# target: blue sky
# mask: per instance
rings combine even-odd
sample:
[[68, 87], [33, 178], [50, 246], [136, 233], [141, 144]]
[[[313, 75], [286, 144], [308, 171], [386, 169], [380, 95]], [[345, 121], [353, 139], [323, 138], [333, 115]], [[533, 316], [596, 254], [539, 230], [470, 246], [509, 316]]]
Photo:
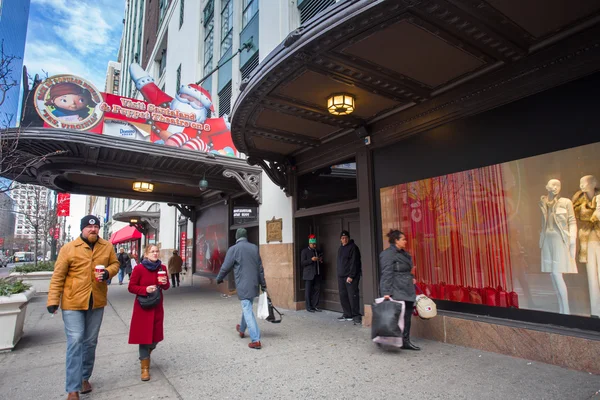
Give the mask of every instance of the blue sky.
[[108, 61], [117, 61], [119, 46], [123, 27], [122, 20], [124, 16], [125, 0], [31, 0], [30, 15], [27, 34], [24, 62], [31, 76], [39, 73], [43, 78], [44, 74], [42, 70], [47, 72], [49, 76], [60, 74], [71, 74], [79, 76], [92, 82], [100, 91], [104, 91], [105, 79]]

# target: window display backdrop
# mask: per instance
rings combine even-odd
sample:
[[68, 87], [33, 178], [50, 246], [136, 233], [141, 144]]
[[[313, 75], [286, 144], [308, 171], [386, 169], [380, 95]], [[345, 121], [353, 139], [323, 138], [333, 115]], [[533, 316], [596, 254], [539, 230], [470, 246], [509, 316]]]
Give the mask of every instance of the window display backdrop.
[[227, 235], [228, 231], [227, 208], [223, 206], [214, 206], [201, 212], [201, 216], [197, 219], [195, 236], [196, 244], [196, 252], [195, 256], [196, 264], [196, 272], [212, 274], [217, 275], [225, 258], [227, 247]]
[[600, 221], [600, 184], [595, 177], [600, 177], [600, 142], [524, 159], [388, 187], [380, 189], [383, 243], [387, 246], [386, 233], [391, 229], [399, 229], [407, 235], [409, 250], [417, 267], [417, 279], [422, 289], [432, 298], [502, 307], [513, 307], [584, 316], [600, 316]]

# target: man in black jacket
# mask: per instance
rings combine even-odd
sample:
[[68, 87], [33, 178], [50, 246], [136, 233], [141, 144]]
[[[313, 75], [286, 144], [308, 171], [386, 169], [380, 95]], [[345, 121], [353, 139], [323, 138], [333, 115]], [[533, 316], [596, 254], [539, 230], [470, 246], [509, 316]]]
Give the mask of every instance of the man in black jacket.
[[360, 251], [358, 247], [350, 237], [349, 232], [345, 230], [341, 232], [341, 245], [338, 251], [337, 260], [337, 271], [340, 300], [343, 310], [343, 315], [337, 319], [340, 321], [348, 321], [353, 320], [355, 324], [361, 324], [362, 320], [362, 315], [360, 314], [359, 293], [359, 283], [362, 271]]
[[122, 285], [123, 283], [124, 276], [126, 272], [127, 267], [130, 266], [131, 259], [130, 259], [129, 255], [125, 252], [123, 247], [121, 247], [119, 251], [119, 253], [117, 257], [119, 262], [119, 271], [118, 273], [119, 285]]
[[323, 262], [322, 252], [317, 247], [317, 241], [315, 235], [311, 234], [309, 237], [309, 246], [301, 251], [301, 265], [303, 268], [303, 279], [305, 282], [305, 300], [306, 310], [309, 312], [321, 312], [321, 310], [317, 307], [319, 303], [321, 278], [320, 272], [320, 267]]

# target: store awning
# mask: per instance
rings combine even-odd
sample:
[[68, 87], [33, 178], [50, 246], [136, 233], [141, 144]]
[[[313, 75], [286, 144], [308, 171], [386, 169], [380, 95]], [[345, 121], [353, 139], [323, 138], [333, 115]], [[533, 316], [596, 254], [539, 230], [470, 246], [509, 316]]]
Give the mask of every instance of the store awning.
[[125, 242], [140, 239], [142, 235], [135, 227], [131, 226], [127, 226], [113, 233], [109, 241], [114, 245]]
[[[542, 1], [411, 0], [395, 1], [373, 0], [338, 1], [325, 11], [316, 15], [294, 31], [261, 62], [250, 79], [244, 81], [232, 111], [232, 137], [237, 149], [247, 155], [249, 163], [261, 166], [275, 183], [289, 191], [292, 174], [301, 174], [345, 160], [366, 146], [373, 148], [383, 147], [460, 118], [478, 113], [590, 74], [598, 70], [600, 65], [600, 1], [572, 2], [568, 0]], [[348, 115], [332, 115], [329, 100], [341, 92], [355, 99], [354, 112]]]
[[[3, 158], [0, 170], [0, 176], [23, 183], [41, 185], [60, 192], [122, 198], [196, 206], [208, 205], [222, 201], [227, 198], [249, 194], [260, 202], [260, 168], [251, 166], [242, 159], [161, 145], [130, 139], [62, 129], [25, 127], [9, 129], [2, 132], [3, 148], [10, 149], [9, 155]], [[151, 182], [154, 186], [152, 192], [133, 191], [132, 187], [135, 181]], [[200, 179], [208, 181], [208, 186], [204, 191], [199, 188]]]

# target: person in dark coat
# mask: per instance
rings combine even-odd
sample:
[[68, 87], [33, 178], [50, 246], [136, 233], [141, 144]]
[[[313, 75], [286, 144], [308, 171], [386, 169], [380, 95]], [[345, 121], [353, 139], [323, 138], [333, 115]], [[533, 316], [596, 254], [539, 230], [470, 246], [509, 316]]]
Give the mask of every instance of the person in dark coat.
[[260, 341], [260, 332], [253, 311], [252, 305], [254, 300], [259, 294], [259, 286], [266, 292], [266, 284], [262, 262], [260, 255], [258, 246], [248, 242], [246, 229], [241, 228], [236, 231], [236, 244], [229, 248], [216, 280], [218, 284], [222, 283], [225, 277], [233, 270], [238, 297], [241, 301], [242, 311], [241, 323], [235, 327], [241, 339], [245, 337], [245, 330], [248, 329], [250, 335], [251, 341], [248, 346], [253, 349], [260, 349], [262, 345]]
[[121, 247], [119, 251], [119, 253], [117, 257], [119, 261], [119, 274], [118, 272], [119, 285], [122, 285], [123, 283], [124, 276], [127, 272], [127, 267], [131, 268], [130, 258], [128, 254], [126, 253], [125, 252], [123, 247]]
[[421, 349], [410, 342], [410, 330], [412, 313], [416, 296], [415, 287], [416, 281], [414, 274], [416, 267], [414, 267], [411, 255], [406, 250], [407, 240], [404, 234], [398, 230], [391, 230], [387, 235], [390, 245], [388, 248], [381, 252], [379, 256], [380, 268], [380, 293], [383, 297], [387, 297], [399, 301], [404, 301], [406, 305], [404, 319], [403, 344], [402, 349], [419, 350]]
[[[141, 367], [141, 381], [150, 381], [150, 354], [164, 338], [163, 325], [164, 320], [163, 293], [161, 293], [160, 303], [149, 309], [143, 309], [135, 298], [134, 302], [129, 337], [129, 344], [139, 344], [139, 356]], [[128, 287], [129, 292], [141, 296], [145, 296], [158, 290], [167, 290], [170, 286], [166, 273], [167, 269], [158, 258], [160, 253], [156, 245], [146, 247], [143, 261], [134, 268]], [[159, 271], [166, 272], [159, 281]]]
[[343, 315], [337, 319], [340, 321], [348, 321], [353, 320], [355, 324], [361, 324], [362, 316], [360, 312], [359, 293], [359, 283], [362, 273], [361, 258], [359, 248], [350, 237], [349, 231], [343, 230], [340, 238], [341, 244], [337, 256], [337, 267], [338, 283], [340, 299], [343, 311]]
[[323, 262], [323, 256], [321, 251], [317, 247], [317, 241], [315, 235], [310, 234], [309, 237], [309, 245], [301, 251], [301, 265], [303, 268], [303, 279], [305, 282], [305, 300], [306, 310], [309, 312], [321, 312], [321, 310], [317, 307], [319, 303], [321, 278], [320, 269]]
[[177, 250], [173, 250], [172, 256], [168, 262], [168, 271], [171, 277], [173, 287], [180, 287], [180, 274], [182, 271], [183, 260], [178, 254]]

